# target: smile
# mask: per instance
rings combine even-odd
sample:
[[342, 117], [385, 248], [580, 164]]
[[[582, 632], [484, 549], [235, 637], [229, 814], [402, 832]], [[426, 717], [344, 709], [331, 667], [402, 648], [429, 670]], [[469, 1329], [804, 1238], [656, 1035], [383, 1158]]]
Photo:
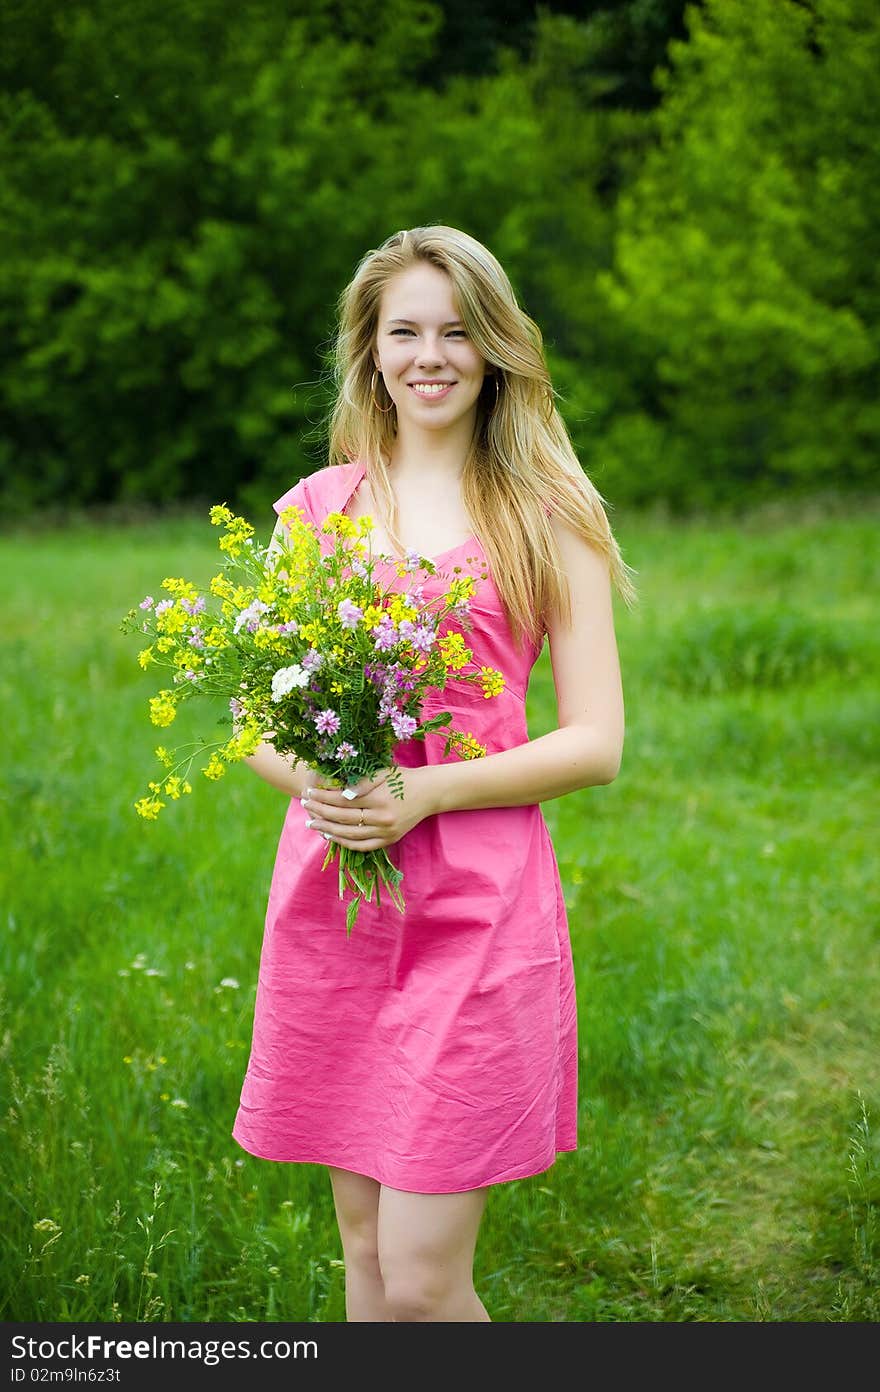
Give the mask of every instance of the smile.
[[456, 384], [453, 382], [445, 382], [443, 383], [419, 383], [409, 384], [410, 388], [418, 395], [424, 397], [437, 398], [445, 396], [452, 388]]

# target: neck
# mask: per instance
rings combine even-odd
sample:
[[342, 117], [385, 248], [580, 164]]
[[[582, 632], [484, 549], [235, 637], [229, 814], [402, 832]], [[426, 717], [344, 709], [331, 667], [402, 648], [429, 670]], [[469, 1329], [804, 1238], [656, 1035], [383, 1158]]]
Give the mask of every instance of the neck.
[[448, 431], [430, 431], [417, 429], [405, 422], [390, 448], [389, 466], [396, 476], [402, 477], [413, 474], [461, 478], [473, 434], [474, 420], [469, 418], [458, 422]]

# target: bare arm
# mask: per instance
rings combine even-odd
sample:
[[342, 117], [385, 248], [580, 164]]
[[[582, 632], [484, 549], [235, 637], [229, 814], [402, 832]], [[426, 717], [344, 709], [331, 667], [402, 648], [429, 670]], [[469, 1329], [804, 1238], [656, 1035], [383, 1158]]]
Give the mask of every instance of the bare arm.
[[319, 777], [310, 766], [301, 762], [296, 762], [278, 753], [271, 744], [262, 742], [253, 755], [243, 760], [251, 769], [272, 786], [291, 797], [301, 797], [306, 786], [314, 784]]
[[[326, 831], [343, 844], [366, 850], [393, 843], [426, 816], [440, 812], [538, 803], [584, 787], [611, 783], [619, 772], [624, 740], [624, 700], [613, 618], [611, 583], [607, 564], [601, 554], [562, 524], [556, 524], [561, 556], [572, 594], [572, 620], [553, 619], [547, 630], [557, 703], [558, 728], [524, 744], [476, 760], [439, 764], [404, 770], [405, 796], [401, 803], [380, 782], [362, 783], [357, 801], [347, 803], [338, 792], [319, 790], [307, 807], [317, 831]], [[365, 825], [376, 829], [369, 838], [357, 828], [361, 807], [366, 808]]]
[[527, 743], [475, 761], [432, 766], [438, 811], [533, 804], [586, 787], [611, 783], [620, 771], [624, 738], [624, 699], [614, 627], [610, 579], [606, 563], [600, 554], [567, 528], [557, 525], [557, 536], [572, 595], [572, 623], [554, 617], [547, 629], [557, 703], [558, 728]]

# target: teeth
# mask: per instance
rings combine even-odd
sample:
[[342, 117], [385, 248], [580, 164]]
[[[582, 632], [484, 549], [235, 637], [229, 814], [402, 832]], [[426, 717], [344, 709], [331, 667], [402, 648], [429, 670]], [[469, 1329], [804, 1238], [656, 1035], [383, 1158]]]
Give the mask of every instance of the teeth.
[[417, 393], [424, 394], [439, 394], [453, 384], [450, 383], [440, 383], [436, 384], [413, 384], [413, 388]]

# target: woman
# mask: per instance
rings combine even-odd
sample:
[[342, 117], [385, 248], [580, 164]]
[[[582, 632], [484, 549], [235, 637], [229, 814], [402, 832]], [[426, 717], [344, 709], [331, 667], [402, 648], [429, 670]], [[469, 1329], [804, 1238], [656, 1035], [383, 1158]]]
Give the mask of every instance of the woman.
[[[555, 404], [538, 328], [520, 309], [503, 268], [483, 245], [452, 227], [428, 226], [397, 233], [364, 257], [340, 299], [336, 357], [338, 392], [331, 423], [330, 462], [277, 500], [276, 511], [296, 502], [317, 525], [332, 510], [374, 517], [373, 550], [387, 557], [389, 584], [409, 551], [434, 560], [442, 577], [458, 571], [477, 577], [467, 642], [477, 663], [498, 668], [507, 678], [505, 692], [487, 702], [466, 684], [448, 686], [441, 704], [487, 748], [485, 757], [467, 761], [444, 755], [442, 733], [398, 745], [405, 796], [393, 796], [383, 777], [359, 783], [354, 798], [263, 745], [249, 761], [257, 773], [291, 797], [274, 869], [260, 968], [252, 1051], [233, 1134], [245, 1150], [268, 1159], [327, 1165], [345, 1260], [347, 1318], [352, 1321], [476, 1321], [490, 1319], [474, 1288], [472, 1271], [477, 1233], [490, 1185], [546, 1171], [560, 1152], [576, 1149], [577, 1039], [572, 957], [556, 861], [539, 803], [578, 789], [611, 783], [619, 771], [624, 737], [624, 710], [612, 610], [612, 583], [629, 603], [636, 597], [598, 494], [578, 464]], [[327, 841], [357, 849], [387, 848], [404, 875], [405, 915], [390, 904], [364, 904], [349, 940], [333, 872], [321, 872]], [[530, 741], [525, 720], [526, 683], [547, 636], [558, 703], [558, 728]]]

